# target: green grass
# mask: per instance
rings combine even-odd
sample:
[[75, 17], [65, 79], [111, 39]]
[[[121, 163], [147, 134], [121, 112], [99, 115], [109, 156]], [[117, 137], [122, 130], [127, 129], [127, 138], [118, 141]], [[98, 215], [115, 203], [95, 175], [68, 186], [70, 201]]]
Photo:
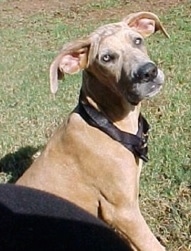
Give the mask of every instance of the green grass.
[[[77, 17], [75, 11], [68, 14], [61, 11], [57, 12], [40, 11], [27, 14], [22, 13], [8, 5], [4, 5], [0, 21], [3, 28], [0, 32], [0, 53], [1, 57], [0, 66], [0, 183], [10, 182], [16, 179], [20, 174], [33, 161], [33, 156], [47, 141], [51, 134], [76, 104], [80, 86], [80, 75], [67, 76], [64, 82], [60, 83], [58, 94], [55, 100], [51, 95], [49, 89], [48, 69], [51, 62], [59, 49], [65, 42], [80, 36], [86, 35], [96, 27], [111, 20], [118, 20], [120, 13], [114, 9], [118, 8], [123, 10], [124, 6], [128, 10], [128, 4], [123, 1], [116, 1], [108, 0], [77, 7], [83, 10]], [[147, 40], [147, 44], [151, 58], [158, 62], [166, 74], [166, 84], [160, 95], [151, 100], [143, 102], [143, 111], [152, 126], [151, 135], [149, 143], [149, 163], [144, 166], [141, 179], [141, 207], [145, 217], [156, 235], [166, 243], [169, 250], [191, 250], [191, 96], [190, 87], [191, 73], [190, 69], [191, 61], [190, 43], [191, 39], [190, 12], [191, 6], [190, 1], [164, 11], [157, 10], [170, 35], [170, 39], [165, 39], [161, 34], [157, 34]], [[86, 13], [95, 13], [109, 9], [113, 11], [113, 15], [105, 16], [105, 20], [101, 18], [96, 21], [89, 15], [90, 21], [86, 23], [84, 19]], [[0, 1], [0, 6], [4, 1]]]

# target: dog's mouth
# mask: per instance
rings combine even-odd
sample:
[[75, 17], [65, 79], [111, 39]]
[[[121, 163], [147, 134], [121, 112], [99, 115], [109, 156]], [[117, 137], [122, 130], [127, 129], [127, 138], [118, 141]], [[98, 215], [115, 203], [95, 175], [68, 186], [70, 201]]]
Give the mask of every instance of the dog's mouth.
[[154, 96], [159, 93], [162, 88], [164, 81], [164, 75], [162, 71], [158, 69], [158, 73], [156, 77], [150, 81], [138, 81], [134, 82], [134, 80], [131, 84], [129, 90], [126, 91], [126, 95], [125, 95], [129, 103], [136, 105], [144, 99], [146, 98], [150, 98]]
[[148, 92], [145, 96], [145, 98], [150, 98], [154, 96], [159, 93], [162, 88], [164, 81], [164, 75], [162, 71], [158, 69], [158, 73], [155, 79], [150, 83], [149, 82]]
[[159, 93], [162, 88], [162, 84], [156, 84], [154, 83], [151, 87], [151, 89], [152, 91], [148, 93], [145, 97], [146, 98], [150, 98], [154, 96]]

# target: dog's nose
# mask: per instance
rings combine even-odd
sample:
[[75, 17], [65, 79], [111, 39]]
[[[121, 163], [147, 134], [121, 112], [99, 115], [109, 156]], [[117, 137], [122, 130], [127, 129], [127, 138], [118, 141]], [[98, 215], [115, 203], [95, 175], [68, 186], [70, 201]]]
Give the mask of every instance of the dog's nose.
[[155, 64], [150, 62], [148, 63], [147, 63], [143, 65], [138, 69], [137, 73], [137, 77], [142, 81], [148, 82], [153, 80], [153, 79], [157, 77], [158, 71], [158, 70]]

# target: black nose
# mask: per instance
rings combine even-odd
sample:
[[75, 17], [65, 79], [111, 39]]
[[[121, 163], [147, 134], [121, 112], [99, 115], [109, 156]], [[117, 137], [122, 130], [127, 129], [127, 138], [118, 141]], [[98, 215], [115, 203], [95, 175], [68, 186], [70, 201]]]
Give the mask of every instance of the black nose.
[[156, 78], [157, 74], [158, 74], [158, 70], [155, 64], [150, 62], [148, 63], [147, 63], [143, 65], [138, 69], [137, 74], [138, 79], [140, 79], [142, 81], [148, 82], [154, 80], [152, 79]]

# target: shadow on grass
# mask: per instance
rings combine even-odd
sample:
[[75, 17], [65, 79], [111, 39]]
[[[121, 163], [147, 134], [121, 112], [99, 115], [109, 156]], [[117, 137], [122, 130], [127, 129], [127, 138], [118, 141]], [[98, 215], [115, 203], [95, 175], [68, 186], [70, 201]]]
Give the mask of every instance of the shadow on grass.
[[34, 154], [42, 148], [40, 147], [35, 148], [31, 146], [27, 146], [21, 148], [17, 151], [13, 153], [10, 153], [6, 155], [1, 159], [0, 160], [0, 172], [3, 172], [7, 174], [7, 175], [11, 175], [11, 180], [10, 178], [9, 183], [12, 183], [16, 181], [23, 173], [32, 163], [34, 160]]

